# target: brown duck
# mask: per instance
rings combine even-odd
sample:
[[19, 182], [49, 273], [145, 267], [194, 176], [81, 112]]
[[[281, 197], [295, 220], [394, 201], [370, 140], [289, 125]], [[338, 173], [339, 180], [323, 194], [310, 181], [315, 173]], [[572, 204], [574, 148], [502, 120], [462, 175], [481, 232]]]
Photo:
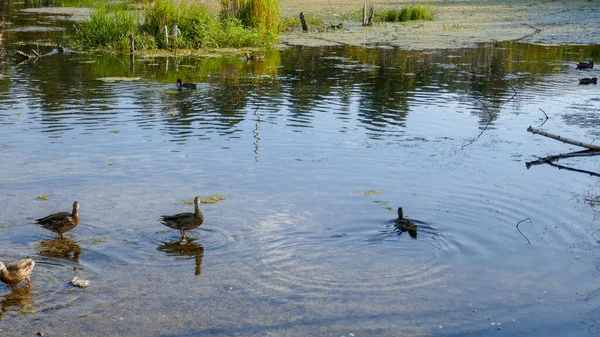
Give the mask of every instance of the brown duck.
[[246, 53], [245, 56], [247, 61], [263, 61], [265, 56], [266, 55], [262, 54], [251, 55], [248, 53]]
[[579, 84], [585, 84], [583, 85], [592, 84], [597, 84], [597, 78], [595, 77], [591, 78], [585, 78], [579, 79]]
[[62, 212], [54, 213], [46, 217], [35, 220], [36, 223], [40, 225], [44, 228], [59, 234], [60, 239], [64, 238], [62, 234], [71, 230], [77, 226], [80, 221], [80, 217], [78, 212], [79, 208], [79, 204], [76, 200], [73, 205], [72, 213], [66, 212]]
[[576, 69], [581, 69], [579, 70], [586, 69], [593, 69], [594, 64], [592, 60], [591, 62], [579, 62], [576, 67]]
[[197, 88], [197, 84], [195, 83], [185, 83], [180, 79], [178, 79], [176, 84], [178, 89], [195, 89]]
[[162, 216], [160, 219], [161, 223], [168, 227], [179, 230], [182, 236], [182, 240], [186, 238], [185, 231], [197, 228], [203, 223], [204, 217], [202, 212], [199, 206], [200, 202], [200, 198], [196, 197], [194, 200], [195, 209], [195, 213], [181, 213], [173, 215], [166, 216]]
[[398, 207], [398, 218], [396, 221], [396, 227], [402, 231], [417, 231], [419, 227], [415, 224], [413, 220], [406, 218], [404, 218], [403, 211], [402, 207]]
[[27, 280], [29, 288], [31, 286], [31, 282], [30, 278], [33, 268], [35, 264], [33, 260], [29, 259], [24, 259], [11, 262], [7, 264], [0, 262], [0, 280], [4, 283], [8, 284], [11, 286], [15, 286], [24, 280]]

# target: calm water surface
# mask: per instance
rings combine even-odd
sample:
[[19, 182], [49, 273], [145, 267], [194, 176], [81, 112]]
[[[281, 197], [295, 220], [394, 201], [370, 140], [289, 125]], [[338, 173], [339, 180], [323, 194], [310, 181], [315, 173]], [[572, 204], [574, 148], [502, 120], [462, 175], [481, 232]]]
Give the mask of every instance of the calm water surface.
[[[53, 45], [64, 33], [18, 30], [7, 24], [0, 58], [0, 240], [2, 261], [30, 257], [36, 261], [32, 290], [0, 286], [2, 336], [29, 336], [40, 330], [48, 335], [195, 336], [201, 335], [466, 336], [501, 334], [505, 336], [596, 336], [599, 331], [600, 223], [595, 202], [600, 189], [597, 177], [545, 165], [526, 167], [526, 162], [579, 148], [526, 132], [528, 125], [591, 143], [600, 135], [598, 86], [577, 86], [578, 78], [597, 76], [595, 71], [575, 71], [575, 61], [597, 60], [600, 47], [549, 47], [510, 43], [488, 45], [473, 49], [415, 52], [394, 49], [346, 47], [306, 48], [294, 47], [268, 51], [265, 62], [247, 64], [241, 55], [202, 59], [134, 57], [74, 52], [54, 53]], [[194, 210], [185, 202], [195, 197], [226, 196], [220, 203], [202, 205], [206, 220], [200, 229], [188, 232], [192, 239], [182, 246], [178, 233], [156, 222], [160, 215]], [[68, 211], [75, 200], [80, 201], [82, 221], [63, 241], [29, 221], [56, 211]], [[393, 230], [398, 205], [420, 225], [417, 238]], [[562, 159], [558, 164], [597, 173], [600, 163], [597, 157]], [[47, 56], [23, 63], [13, 51], [36, 49]], [[66, 285], [74, 275], [91, 280], [92, 286], [83, 290]], [[177, 78], [199, 83], [197, 90], [177, 91], [174, 84]], [[141, 77], [138, 81], [99, 81], [99, 77]], [[17, 41], [45, 40], [40, 46]]]

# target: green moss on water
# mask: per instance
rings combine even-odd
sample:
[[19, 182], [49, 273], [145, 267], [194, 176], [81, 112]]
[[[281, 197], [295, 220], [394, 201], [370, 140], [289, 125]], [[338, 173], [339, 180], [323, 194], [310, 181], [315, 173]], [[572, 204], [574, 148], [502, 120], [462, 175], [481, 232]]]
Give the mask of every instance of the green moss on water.
[[362, 195], [367, 197], [372, 196], [376, 196], [384, 194], [380, 191], [376, 190], [368, 190], [366, 191], [355, 191], [354, 193]]
[[109, 240], [109, 236], [106, 236], [102, 238], [94, 239], [91, 241], [94, 243], [101, 243], [105, 242]]
[[[201, 198], [200, 202], [203, 204], [214, 204], [227, 199], [226, 197], [218, 195], [213, 195], [205, 198]], [[182, 201], [182, 204], [194, 204], [194, 200], [185, 200], [187, 201]]]

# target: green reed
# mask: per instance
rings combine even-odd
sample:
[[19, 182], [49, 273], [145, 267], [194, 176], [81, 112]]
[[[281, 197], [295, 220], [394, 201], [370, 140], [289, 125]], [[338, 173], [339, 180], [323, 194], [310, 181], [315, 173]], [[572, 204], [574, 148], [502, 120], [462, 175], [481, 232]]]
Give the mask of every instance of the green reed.
[[[74, 37], [76, 46], [87, 49], [96, 48], [118, 50], [128, 50], [129, 46], [127, 35], [133, 32], [135, 36], [136, 49], [149, 49], [160, 48], [164, 49], [179, 48], [193, 49], [203, 47], [217, 48], [234, 47], [269, 46], [277, 41], [277, 32], [272, 32], [263, 28], [267, 24], [263, 22], [260, 27], [252, 27], [244, 24], [242, 19], [232, 16], [215, 15], [208, 12], [206, 8], [199, 3], [169, 0], [157, 0], [145, 4], [141, 11], [133, 12], [123, 8], [114, 8], [105, 6], [99, 7], [92, 12], [90, 19], [80, 24]], [[180, 33], [175, 39], [172, 34], [172, 28], [176, 23]], [[167, 38], [163, 28], [167, 27]]]
[[423, 6], [417, 6], [411, 5], [396, 9], [387, 9], [375, 12], [374, 21], [377, 22], [401, 22], [419, 20], [435, 20], [435, 14], [433, 10], [427, 4]]

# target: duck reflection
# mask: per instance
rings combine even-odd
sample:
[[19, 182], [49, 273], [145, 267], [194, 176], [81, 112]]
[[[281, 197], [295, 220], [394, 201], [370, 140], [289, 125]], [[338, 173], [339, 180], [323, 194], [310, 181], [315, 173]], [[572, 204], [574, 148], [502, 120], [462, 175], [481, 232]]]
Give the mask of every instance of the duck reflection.
[[13, 287], [11, 292], [4, 295], [0, 301], [1, 308], [0, 317], [1, 322], [4, 318], [4, 317], [10, 310], [15, 311], [19, 310], [25, 312], [34, 312], [34, 303], [32, 295], [31, 288], [27, 287]]
[[58, 238], [46, 240], [39, 243], [38, 247], [39, 255], [42, 256], [57, 258], [69, 260], [74, 262], [78, 262], [81, 254], [81, 247], [73, 240], [66, 237], [62, 239]]
[[164, 252], [169, 255], [182, 257], [189, 258], [193, 257], [195, 260], [195, 275], [200, 276], [202, 272], [201, 266], [204, 253], [204, 249], [201, 243], [194, 242], [197, 240], [193, 238], [188, 238], [184, 240], [175, 241], [171, 242], [165, 242], [156, 249], [159, 251]]

